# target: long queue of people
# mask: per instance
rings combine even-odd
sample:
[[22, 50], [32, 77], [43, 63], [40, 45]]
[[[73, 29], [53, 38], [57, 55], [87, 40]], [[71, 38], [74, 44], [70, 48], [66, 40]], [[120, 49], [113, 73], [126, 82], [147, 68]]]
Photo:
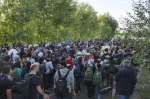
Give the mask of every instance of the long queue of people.
[[[29, 45], [8, 47], [10, 46], [1, 47], [0, 50], [0, 99], [61, 99], [74, 99], [72, 98], [78, 99], [78, 95], [85, 93], [89, 99], [104, 99], [103, 96], [108, 93], [112, 92], [112, 99], [130, 99], [132, 95], [137, 81], [136, 77], [137, 75], [137, 71], [134, 67], [135, 64], [133, 64], [132, 57], [135, 52], [133, 47], [127, 47], [123, 46], [117, 41], [98, 41], [80, 41], [64, 43], [54, 44]], [[55, 93], [55, 97], [51, 97], [49, 93], [53, 91]], [[84, 92], [84, 88], [86, 88], [87, 92]]]

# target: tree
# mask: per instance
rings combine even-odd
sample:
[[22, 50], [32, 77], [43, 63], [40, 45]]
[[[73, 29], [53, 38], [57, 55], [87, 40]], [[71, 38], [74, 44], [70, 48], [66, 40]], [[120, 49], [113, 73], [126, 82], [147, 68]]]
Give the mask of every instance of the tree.
[[118, 23], [117, 20], [116, 20], [111, 16], [109, 14], [106, 14], [98, 16], [98, 23], [99, 29], [98, 33], [100, 33], [99, 36], [100, 34], [101, 38], [106, 39], [112, 39], [110, 38], [114, 37], [115, 34], [118, 27]]
[[75, 22], [74, 26], [77, 33], [79, 33], [79, 35], [81, 38], [86, 36], [86, 35], [90, 37], [91, 36], [95, 34], [98, 28], [97, 13], [95, 11], [90, 5], [86, 4], [80, 4], [80, 6], [79, 4], [76, 12], [75, 15]]
[[[0, 20], [2, 24], [0, 26], [0, 30], [1, 34], [4, 33], [10, 34], [9, 35], [9, 42], [21, 43], [26, 42], [26, 43], [37, 42], [46, 42], [58, 39], [62, 37], [60, 32], [60, 27], [64, 27], [65, 29], [70, 26], [71, 23], [72, 25], [72, 21], [71, 19], [74, 11], [76, 11], [76, 3], [71, 0], [26, 0], [4, 0], [3, 4], [2, 4], [0, 9], [1, 15], [1, 20]], [[59, 34], [58, 37], [55, 33]], [[67, 34], [67, 32], [69, 31], [65, 30]]]
[[[150, 61], [148, 57], [146, 56], [150, 53], [148, 49], [149, 49], [150, 39], [150, 0], [140, 0], [136, 2], [133, 2], [133, 12], [128, 14], [130, 15], [126, 18], [125, 17], [124, 24], [125, 22], [125, 27], [124, 29], [126, 33], [125, 34], [125, 39], [127, 43], [125, 44], [130, 44], [134, 45], [135, 48], [137, 53], [135, 54], [134, 59], [139, 65], [139, 66], [143, 66], [145, 67], [149, 66], [150, 63], [148, 62]], [[131, 41], [132, 39], [132, 43]]]
[[150, 36], [150, 0], [140, 0], [137, 2], [133, 2], [133, 13], [129, 13], [129, 17], [125, 18], [124, 23], [125, 21], [125, 26], [124, 30], [128, 33], [127, 35], [129, 34], [137, 38], [137, 39], [140, 38], [144, 37], [145, 38], [149, 38]]
[[142, 99], [148, 99], [150, 96], [150, 92], [148, 91], [150, 87], [149, 85], [150, 85], [149, 79], [147, 78], [149, 74], [150, 62], [150, 49], [149, 51], [150, 45], [149, 47], [150, 43], [150, 0], [140, 0], [136, 2], [133, 2], [133, 8], [132, 12], [130, 12], [128, 17], [124, 19], [125, 27], [123, 30], [126, 32], [125, 35], [126, 41], [128, 46], [129, 43], [134, 45], [136, 52], [133, 57], [133, 61], [139, 69], [140, 68], [142, 75], [139, 80], [140, 81], [138, 85], [140, 90], [139, 93]]
[[[103, 36], [104, 40], [109, 34], [109, 38], [113, 37], [113, 33], [114, 34], [117, 27], [117, 23], [111, 16], [107, 16], [106, 21], [102, 21], [106, 18], [98, 18], [97, 15], [96, 11], [90, 5], [86, 4], [78, 4], [73, 0], [4, 0], [0, 7], [0, 32], [2, 36], [0, 38], [5, 37], [2, 35], [7, 34], [7, 38], [9, 43], [36, 43], [54, 41], [54, 42], [63, 41], [69, 39], [73, 40], [82, 39], [86, 40], [89, 39], [93, 39], [98, 37]], [[100, 34], [99, 32], [106, 35], [102, 35], [98, 36]], [[111, 36], [109, 33], [112, 33]]]
[[27, 35], [26, 34], [26, 30], [24, 29], [24, 25], [30, 21], [29, 18], [30, 15], [29, 12], [30, 9], [27, 9], [26, 4], [23, 0], [4, 0], [1, 8], [1, 17], [2, 17], [4, 18], [0, 21], [3, 23], [1, 27], [1, 33], [7, 33], [9, 36], [9, 40], [14, 43], [20, 42], [24, 41]]
[[[52, 32], [56, 34], [52, 36], [54, 36], [58, 39], [56, 40], [59, 41], [64, 38], [61, 37], [63, 36], [63, 32], [67, 32], [64, 34], [67, 34], [68, 33], [67, 28], [72, 24], [72, 20], [71, 19], [73, 14], [76, 9], [76, 3], [71, 0], [45, 0], [45, 3], [41, 0], [41, 3], [39, 3], [40, 9], [38, 10], [42, 13], [37, 15], [43, 15], [43, 17], [37, 19], [43, 20], [41, 24], [44, 23], [45, 23], [47, 24], [43, 25], [44, 27], [42, 28], [44, 28], [46, 27], [44, 26], [50, 27], [46, 25], [50, 24], [55, 27], [55, 31]], [[50, 23], [46, 23], [47, 21], [51, 22]], [[64, 31], [62, 31], [62, 28], [64, 28]], [[43, 5], [43, 6], [41, 5], [42, 3]], [[44, 32], [46, 32], [45, 30]]]

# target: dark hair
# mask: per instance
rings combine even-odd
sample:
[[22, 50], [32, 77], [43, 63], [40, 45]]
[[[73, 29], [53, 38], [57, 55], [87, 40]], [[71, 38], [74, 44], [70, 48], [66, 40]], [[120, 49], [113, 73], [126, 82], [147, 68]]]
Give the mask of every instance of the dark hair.
[[17, 61], [14, 65], [14, 67], [20, 68], [21, 64], [20, 65], [20, 61]]
[[50, 61], [53, 60], [49, 57], [45, 59], [48, 61]]
[[44, 57], [40, 57], [42, 58], [39, 58], [39, 62], [41, 65], [44, 61]]
[[63, 57], [59, 62], [58, 64], [60, 64], [64, 66], [65, 68], [66, 66], [65, 57]]
[[106, 47], [105, 52], [108, 52], [108, 48], [107, 49]]
[[65, 68], [66, 66], [66, 65], [65, 61], [62, 61], [60, 64], [64, 66]]

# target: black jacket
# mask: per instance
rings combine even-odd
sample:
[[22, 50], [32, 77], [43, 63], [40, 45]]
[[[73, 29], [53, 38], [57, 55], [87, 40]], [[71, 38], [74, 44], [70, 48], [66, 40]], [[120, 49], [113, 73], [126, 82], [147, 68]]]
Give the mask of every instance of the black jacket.
[[126, 67], [122, 69], [117, 73], [116, 78], [116, 85], [117, 93], [121, 95], [131, 95], [132, 94], [137, 81], [136, 76], [136, 72], [133, 68], [129, 67]]

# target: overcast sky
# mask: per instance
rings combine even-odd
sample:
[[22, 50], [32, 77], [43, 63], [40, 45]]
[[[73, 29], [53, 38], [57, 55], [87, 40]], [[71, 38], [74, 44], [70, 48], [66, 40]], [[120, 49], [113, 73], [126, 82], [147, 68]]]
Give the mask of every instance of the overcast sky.
[[[84, 2], [89, 4], [93, 6], [93, 7], [98, 13], [99, 14], [107, 13], [108, 12], [114, 17], [118, 20], [122, 19], [121, 18], [126, 16], [128, 11], [129, 13], [132, 9], [132, 0], [78, 0], [78, 2]], [[134, 0], [136, 1], [138, 0]]]

